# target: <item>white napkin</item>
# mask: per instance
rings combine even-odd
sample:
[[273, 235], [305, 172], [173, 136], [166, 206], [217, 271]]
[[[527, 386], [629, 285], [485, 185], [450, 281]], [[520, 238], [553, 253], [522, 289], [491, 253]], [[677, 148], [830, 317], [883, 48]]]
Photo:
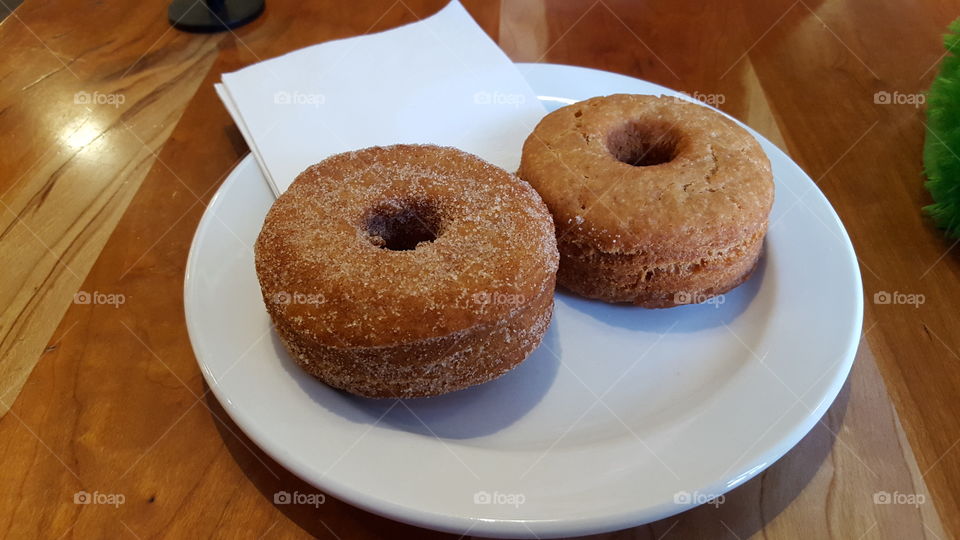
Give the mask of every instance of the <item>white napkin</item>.
[[215, 88], [247, 142], [276, 195], [282, 193], [303, 169], [333, 154], [369, 146], [402, 143], [429, 143], [452, 146], [475, 154], [511, 172], [517, 169], [523, 141], [546, 112], [519, 71], [456, 0], [435, 15], [412, 24], [379, 33], [311, 46], [222, 76]]

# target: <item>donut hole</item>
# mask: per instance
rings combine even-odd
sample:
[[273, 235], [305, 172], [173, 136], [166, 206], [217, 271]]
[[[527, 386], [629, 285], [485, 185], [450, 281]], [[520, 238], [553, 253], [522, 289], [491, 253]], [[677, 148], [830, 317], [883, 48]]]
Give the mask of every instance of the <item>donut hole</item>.
[[652, 122], [633, 121], [625, 124], [609, 133], [607, 137], [607, 149], [619, 161], [637, 167], [653, 166], [668, 163], [678, 155], [681, 137], [679, 133], [671, 126], [665, 124]]
[[382, 203], [371, 210], [367, 216], [365, 224], [369, 239], [375, 246], [392, 251], [407, 251], [416, 249], [420, 244], [432, 242], [439, 236], [441, 222], [438, 209], [430, 200], [391, 200]]

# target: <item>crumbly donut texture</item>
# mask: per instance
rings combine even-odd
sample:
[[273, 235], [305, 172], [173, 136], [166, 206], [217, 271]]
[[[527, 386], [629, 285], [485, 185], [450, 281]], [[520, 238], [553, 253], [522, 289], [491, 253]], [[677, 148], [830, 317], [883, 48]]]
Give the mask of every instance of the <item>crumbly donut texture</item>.
[[755, 139], [735, 122], [708, 108], [671, 97], [619, 94], [580, 101], [546, 115], [525, 142], [518, 174], [539, 192], [553, 215], [561, 258], [557, 282], [571, 291], [590, 298], [657, 308], [702, 301], [733, 288], [748, 279], [760, 255], [775, 192], [769, 160]]
[[552, 218], [536, 191], [515, 176], [463, 151], [428, 145], [394, 145], [335, 155], [303, 171], [269, 211], [255, 246], [256, 269], [267, 309], [285, 346], [301, 368], [330, 385], [367, 397], [418, 397], [438, 395], [495, 379], [520, 363], [538, 346], [551, 321], [558, 255]]

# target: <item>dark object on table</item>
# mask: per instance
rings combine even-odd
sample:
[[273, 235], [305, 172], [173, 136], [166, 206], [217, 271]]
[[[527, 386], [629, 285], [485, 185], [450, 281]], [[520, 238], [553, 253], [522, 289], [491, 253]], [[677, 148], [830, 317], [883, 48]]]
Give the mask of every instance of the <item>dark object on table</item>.
[[264, 11], [264, 0], [173, 0], [168, 7], [168, 18], [171, 24], [177, 29], [189, 32], [204, 33], [218, 32], [238, 27], [254, 20]]

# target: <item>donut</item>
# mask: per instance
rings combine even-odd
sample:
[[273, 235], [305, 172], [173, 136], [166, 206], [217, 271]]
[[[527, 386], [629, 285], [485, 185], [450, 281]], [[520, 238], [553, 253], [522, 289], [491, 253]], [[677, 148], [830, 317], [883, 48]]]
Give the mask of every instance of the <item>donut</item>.
[[551, 321], [558, 255], [552, 218], [536, 191], [514, 175], [460, 150], [429, 145], [397, 145], [371, 148], [335, 155], [304, 170], [270, 208], [255, 244], [255, 265], [265, 306], [281, 341], [299, 367], [328, 385], [361, 396], [402, 398], [436, 396], [495, 379], [519, 364], [539, 345]]
[[701, 302], [734, 288], [749, 278], [759, 258], [775, 193], [769, 160], [755, 139], [744, 129], [719, 112], [678, 98], [618, 94], [592, 98], [559, 109], [545, 116], [524, 143], [518, 175], [538, 191], [554, 217], [560, 257], [558, 284], [576, 294], [613, 303], [629, 303], [653, 309]]

